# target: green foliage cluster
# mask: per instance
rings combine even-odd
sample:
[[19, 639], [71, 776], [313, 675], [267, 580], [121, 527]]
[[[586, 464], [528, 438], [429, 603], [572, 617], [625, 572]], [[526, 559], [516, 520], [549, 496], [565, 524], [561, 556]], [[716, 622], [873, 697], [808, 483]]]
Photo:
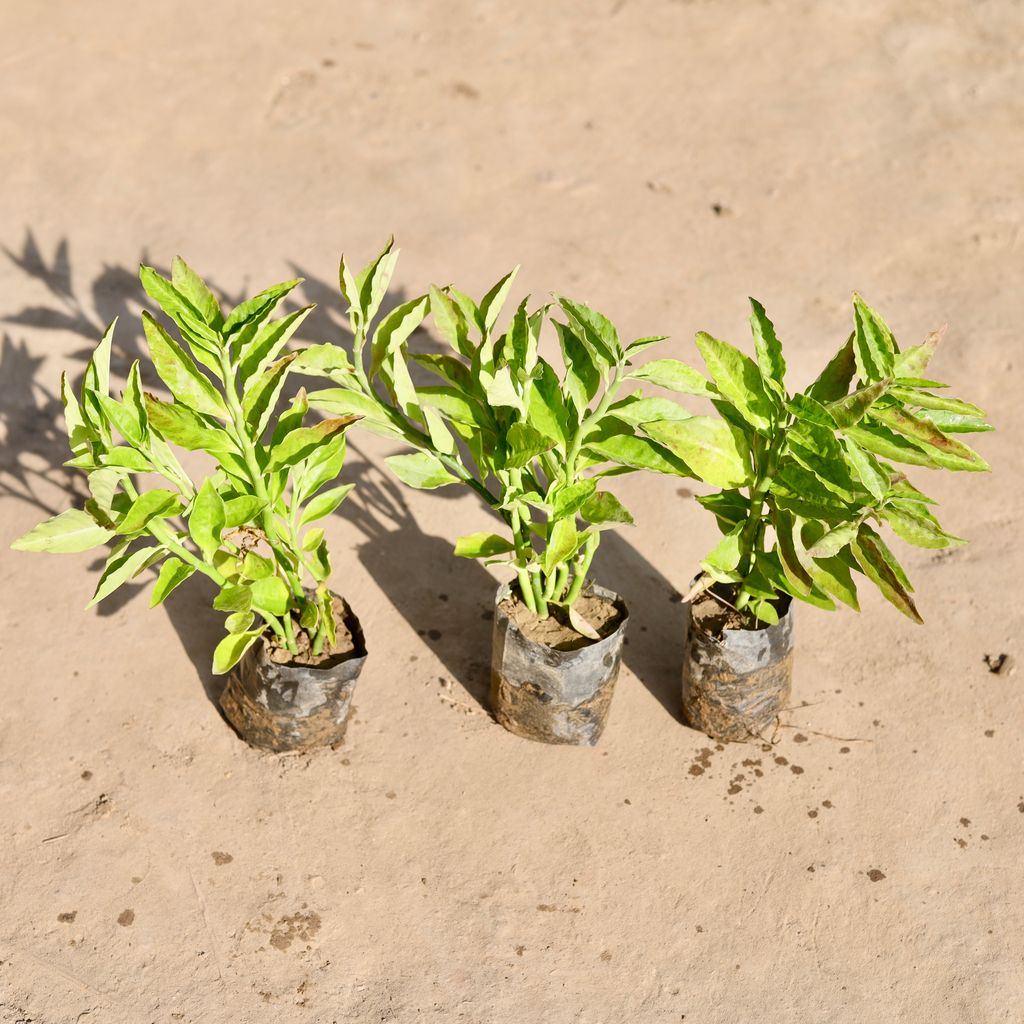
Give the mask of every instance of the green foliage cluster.
[[786, 595], [832, 610], [836, 600], [858, 610], [855, 575], [863, 574], [904, 614], [920, 623], [908, 575], [875, 527], [884, 524], [905, 541], [924, 548], [944, 548], [965, 542], [945, 532], [929, 507], [935, 503], [908, 481], [898, 464], [957, 471], [986, 471], [986, 461], [953, 434], [992, 430], [978, 406], [940, 393], [947, 386], [924, 376], [941, 334], [903, 351], [882, 318], [857, 295], [853, 304], [854, 331], [812, 385], [802, 393], [786, 391], [783, 349], [761, 303], [752, 299], [751, 325], [757, 360], [705, 333], [697, 335], [697, 345], [708, 369], [707, 393], [718, 413], [714, 447], [704, 447], [710, 425], [689, 420], [657, 429], [656, 435], [690, 465], [694, 476], [722, 489], [698, 500], [715, 515], [724, 537], [703, 562], [698, 589], [717, 583], [733, 590], [736, 607], [758, 622], [778, 622], [778, 599]]
[[[669, 399], [642, 396], [641, 386], [647, 381], [677, 389], [698, 375], [677, 360], [659, 360], [633, 369], [633, 359], [664, 338], [648, 337], [623, 345], [615, 327], [603, 314], [568, 298], [531, 310], [526, 298], [515, 309], [502, 331], [498, 325], [517, 271], [504, 275], [478, 303], [454, 287], [438, 288], [398, 306], [375, 327], [371, 326], [398, 256], [390, 244], [378, 258], [353, 277], [343, 259], [340, 274], [354, 338], [353, 369], [332, 374], [339, 387], [311, 393], [311, 405], [332, 414], [362, 413], [364, 426], [402, 440], [417, 450], [387, 459], [396, 476], [413, 488], [432, 489], [461, 483], [472, 488], [503, 521], [505, 533], [481, 532], [458, 539], [455, 554], [510, 566], [517, 574], [520, 594], [529, 608], [542, 617], [561, 606], [581, 633], [593, 635], [591, 627], [573, 612], [604, 530], [633, 522], [632, 516], [613, 493], [600, 487], [603, 477], [639, 469], [681, 474], [686, 468], [651, 432], [641, 433], [637, 424], [685, 414]], [[441, 354], [411, 351], [410, 339], [428, 315], [450, 350]], [[563, 366], [561, 373], [541, 352], [541, 331], [549, 321], [558, 337]], [[431, 383], [415, 385], [409, 367], [428, 371]]]
[[[150, 567], [161, 564], [150, 603], [155, 606], [198, 570], [220, 588], [213, 607], [226, 613], [226, 635], [214, 652], [214, 671], [227, 672], [269, 626], [282, 645], [298, 654], [297, 631], [306, 630], [315, 654], [334, 641], [336, 623], [327, 584], [330, 563], [322, 528], [314, 525], [337, 508], [352, 486], [336, 484], [345, 456], [345, 430], [357, 417], [349, 416], [305, 424], [309, 404], [302, 390], [279, 415], [276, 408], [289, 371], [325, 372], [343, 355], [331, 344], [281, 354], [312, 306], [274, 318], [276, 307], [300, 281], [278, 284], [237, 305], [225, 316], [215, 295], [184, 261], [175, 259], [170, 280], [145, 265], [139, 272], [144, 289], [176, 326], [181, 342], [147, 311], [142, 318], [152, 366], [172, 397], [165, 401], [143, 390], [139, 360], [132, 365], [120, 400], [108, 393], [113, 322], [92, 356], [76, 398], [65, 374], [60, 384], [72, 457], [68, 464], [86, 471], [91, 496], [82, 510], [70, 509], [43, 522], [12, 545], [21, 551], [78, 552], [114, 542], [91, 603], [95, 604]], [[173, 448], [205, 452], [215, 461], [214, 471], [197, 482], [186, 472]]]
[[[942, 530], [927, 497], [908, 481], [900, 465], [964, 471], [988, 470], [986, 462], [955, 435], [991, 429], [978, 406], [944, 395], [945, 385], [924, 376], [940, 335], [902, 351], [881, 316], [855, 295], [853, 333], [811, 386], [800, 393], [787, 390], [783, 349], [761, 303], [751, 299], [755, 359], [706, 333], [696, 336], [708, 376], [673, 358], [635, 363], [662, 335], [623, 343], [610, 319], [565, 296], [532, 309], [527, 298], [505, 313], [516, 270], [504, 275], [478, 302], [454, 287], [436, 287], [380, 315], [399, 252], [390, 244], [357, 273], [341, 260], [340, 281], [353, 337], [351, 358], [339, 345], [288, 346], [312, 306], [276, 314], [298, 281], [279, 283], [224, 313], [213, 292], [180, 258], [168, 278], [142, 266], [142, 286], [175, 326], [179, 341], [149, 312], [142, 315], [152, 366], [171, 399], [145, 392], [136, 360], [119, 399], [109, 393], [112, 323], [93, 354], [76, 397], [64, 375], [61, 387], [73, 465], [88, 473], [89, 501], [42, 523], [12, 545], [22, 550], [77, 552], [113, 542], [92, 603], [159, 563], [153, 606], [197, 571], [220, 588], [213, 606], [227, 614], [227, 633], [214, 654], [214, 671], [225, 672], [268, 630], [294, 655], [304, 634], [315, 655], [334, 642], [336, 625], [328, 583], [330, 563], [321, 522], [339, 506], [353, 486], [336, 482], [343, 468], [347, 429], [353, 422], [413, 449], [386, 460], [402, 482], [422, 490], [460, 484], [477, 493], [505, 528], [460, 537], [454, 553], [511, 567], [523, 601], [540, 617], [560, 608], [583, 635], [596, 635], [573, 607], [585, 587], [603, 530], [634, 523], [632, 515], [604, 484], [609, 477], [638, 470], [695, 478], [718, 490], [697, 500], [715, 515], [724, 536], [706, 558], [693, 593], [712, 586], [754, 625], [776, 622], [782, 602], [793, 597], [830, 610], [837, 601], [858, 608], [856, 576], [865, 576], [903, 613], [920, 622], [908, 576], [875, 527], [886, 525], [911, 544], [938, 549], [963, 542]], [[298, 372], [332, 385], [297, 394], [279, 410], [286, 379]], [[207, 454], [214, 464], [198, 482], [183, 467], [174, 448]], [[651, 388], [709, 400], [718, 415], [696, 415]], [[446, 350], [417, 351], [413, 343], [429, 317]], [[552, 363], [541, 349], [545, 325], [556, 336], [561, 358]]]

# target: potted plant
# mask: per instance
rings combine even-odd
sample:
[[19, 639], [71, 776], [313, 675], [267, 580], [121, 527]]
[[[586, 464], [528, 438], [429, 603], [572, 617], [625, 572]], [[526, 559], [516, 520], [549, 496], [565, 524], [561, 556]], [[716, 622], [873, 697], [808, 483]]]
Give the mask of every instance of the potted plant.
[[[247, 742], [269, 750], [303, 749], [339, 741], [343, 736], [353, 688], [366, 656], [361, 627], [346, 603], [328, 589], [330, 563], [322, 529], [315, 524], [339, 505], [352, 486], [335, 484], [345, 457], [345, 430], [358, 417], [350, 415], [306, 425], [308, 402], [302, 390], [279, 416], [275, 410], [289, 371], [318, 371], [336, 365], [342, 354], [332, 345], [284, 353], [288, 342], [312, 306], [273, 319], [273, 313], [298, 280], [273, 286], [224, 314], [214, 294], [184, 261], [175, 258], [170, 280], [145, 265], [139, 270], [143, 286], [177, 327], [182, 344], [147, 312], [142, 316], [152, 367], [171, 395], [167, 401], [145, 391], [138, 359], [133, 363], [120, 398], [110, 395], [109, 368], [114, 322], [96, 347], [76, 398], [64, 374], [61, 388], [73, 465], [87, 473], [90, 499], [43, 522], [11, 545], [21, 551], [78, 552], [113, 543], [90, 606], [149, 568], [159, 565], [150, 606], [156, 606], [197, 571], [219, 587], [213, 608], [226, 613], [226, 634], [213, 651], [213, 673], [231, 673], [220, 703], [227, 717]], [[212, 461], [209, 474], [198, 481], [184, 469], [172, 447], [205, 453]]]
[[947, 386], [924, 376], [941, 333], [902, 352], [882, 318], [857, 295], [853, 296], [854, 332], [809, 389], [792, 394], [786, 389], [783, 350], [761, 303], [751, 300], [756, 361], [730, 345], [701, 332], [695, 340], [711, 376], [692, 391], [710, 398], [722, 418], [701, 417], [642, 425], [641, 430], [685, 461], [692, 475], [720, 489], [697, 500], [713, 513], [724, 536], [705, 559], [687, 599], [691, 617], [683, 674], [683, 710], [689, 723], [719, 740], [738, 740], [761, 735], [787, 701], [791, 686], [793, 598], [831, 611], [837, 601], [858, 610], [856, 578], [864, 575], [905, 615], [921, 623], [907, 575], [876, 527], [887, 526], [901, 539], [924, 548], [944, 548], [965, 542], [945, 532], [929, 507], [935, 505], [893, 463], [958, 471], [986, 471], [986, 461], [952, 434], [990, 430], [979, 407], [940, 393]]
[[[498, 721], [515, 734], [546, 742], [594, 745], [605, 727], [629, 614], [621, 597], [591, 582], [589, 571], [603, 531], [634, 521], [617, 497], [602, 486], [606, 477], [638, 468], [681, 474], [687, 467], [656, 440], [638, 433], [636, 423], [686, 414], [667, 398], [644, 398], [638, 390], [645, 380], [686, 391], [700, 375], [674, 360], [658, 360], [633, 370], [632, 360], [662, 337], [643, 338], [624, 347], [612, 322], [598, 312], [564, 297], [557, 302], [565, 321], [554, 321], [565, 365], [562, 375], [539, 353], [540, 334], [550, 307], [530, 311], [524, 299], [503, 332], [496, 327], [516, 273], [507, 274], [477, 303], [454, 288], [437, 288], [396, 308], [370, 330], [398, 255], [390, 246], [356, 276], [341, 262], [341, 282], [354, 338], [352, 368], [331, 373], [339, 387], [310, 394], [311, 405], [334, 414], [363, 414], [361, 425], [402, 440], [417, 450], [387, 459], [396, 476], [412, 487], [430, 489], [461, 483], [472, 488], [503, 522], [502, 533], [483, 532], [458, 539], [455, 554], [509, 567], [515, 578], [497, 591], [492, 656], [492, 706]], [[428, 314], [451, 350], [440, 354], [409, 351], [408, 339]], [[435, 383], [414, 385], [410, 364], [430, 372]]]

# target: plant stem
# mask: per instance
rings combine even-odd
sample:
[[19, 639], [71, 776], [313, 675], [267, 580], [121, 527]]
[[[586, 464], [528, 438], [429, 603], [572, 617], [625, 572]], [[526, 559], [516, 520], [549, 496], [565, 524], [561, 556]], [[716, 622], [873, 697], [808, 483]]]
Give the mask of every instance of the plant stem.
[[536, 614], [542, 618], [547, 618], [549, 614], [547, 602], [544, 595], [543, 588], [539, 572], [530, 574], [536, 608]]
[[226, 351], [222, 351], [220, 357], [221, 366], [224, 382], [224, 395], [234, 430], [234, 439], [240, 450], [256, 496], [265, 503], [261, 518], [268, 543], [276, 557], [280, 568], [294, 595], [301, 604], [305, 599], [300, 578], [293, 569], [288, 554], [281, 549], [281, 537], [275, 521], [263, 473], [257, 459], [254, 440], [249, 436], [242, 406], [237, 394], [234, 374]]
[[521, 532], [521, 516], [518, 508], [513, 508], [510, 517], [510, 522], [516, 553], [517, 573], [521, 597], [531, 612], [537, 614], [538, 610], [529, 573], [526, 568], [529, 558], [527, 552], [530, 548], [524, 548]]
[[[198, 558], [176, 539], [164, 520], [153, 519], [146, 525], [146, 531], [183, 561], [204, 574], [220, 586], [225, 583], [225, 578], [213, 567], [208, 565]], [[126, 494], [134, 500], [138, 498], [139, 494], [130, 478], [126, 476], [123, 481], [123, 486]]]
[[[788, 417], [771, 441], [762, 464], [758, 466], [755, 481], [749, 491], [750, 509], [747, 520], [740, 535], [739, 544], [741, 554], [737, 571], [744, 580], [753, 569], [757, 554], [762, 548], [765, 525], [763, 518], [765, 501], [777, 472], [780, 458], [785, 446], [787, 431], [793, 419]], [[741, 582], [738, 593], [743, 593], [745, 585]]]
[[390, 403], [383, 401], [372, 385], [366, 372], [362, 353], [365, 343], [365, 331], [361, 326], [354, 329], [353, 356], [353, 368], [360, 386], [360, 391], [375, 404], [385, 418], [391, 422], [412, 446], [420, 450], [427, 450], [461, 481], [475, 491], [486, 504], [494, 510], [501, 504], [500, 498], [496, 496], [466, 468], [457, 456], [439, 451], [434, 445], [429, 435], [420, 429]]
[[600, 533], [594, 532], [587, 539], [582, 556], [575, 569], [575, 574], [565, 603], [571, 606], [578, 597], [586, 580], [593, 557], [600, 542]]
[[298, 647], [295, 640], [294, 631], [290, 611], [286, 611], [282, 619], [286, 644], [290, 653], [294, 654], [298, 654]]
[[581, 422], [574, 436], [567, 454], [564, 470], [564, 480], [567, 485], [572, 483], [576, 476], [576, 462], [583, 444], [591, 428], [605, 415], [621, 384], [621, 377], [624, 366], [620, 365], [615, 368], [612, 376], [596, 409]]

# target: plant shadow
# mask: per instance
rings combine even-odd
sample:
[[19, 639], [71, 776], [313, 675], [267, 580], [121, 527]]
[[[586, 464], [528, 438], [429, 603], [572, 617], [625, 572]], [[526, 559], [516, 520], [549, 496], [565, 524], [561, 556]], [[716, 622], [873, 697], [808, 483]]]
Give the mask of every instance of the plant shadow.
[[[447, 674], [483, 709], [489, 713], [490, 644], [496, 581], [477, 561], [455, 557], [451, 540], [424, 532], [409, 509], [401, 486], [383, 469], [371, 463], [351, 440], [343, 476], [357, 485], [337, 513], [360, 534], [356, 555], [390, 602], [443, 665]], [[388, 638], [378, 638], [382, 657]], [[449, 497], [441, 490], [436, 495], [442, 499]]]
[[687, 626], [687, 612], [680, 593], [668, 579], [627, 541], [623, 531], [609, 531], [604, 534], [594, 562], [594, 579], [619, 593], [625, 599], [630, 612], [630, 623], [623, 651], [623, 661], [640, 682], [674, 719], [682, 721], [681, 702], [681, 674]]

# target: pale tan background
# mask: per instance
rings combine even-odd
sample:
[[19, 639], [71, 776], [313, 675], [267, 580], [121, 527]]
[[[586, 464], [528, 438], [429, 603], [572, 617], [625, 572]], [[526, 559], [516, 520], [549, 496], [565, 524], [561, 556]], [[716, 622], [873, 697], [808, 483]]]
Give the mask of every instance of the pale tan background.
[[[452, 1021], [486, 1024], [1009, 1022], [1024, 1021], [1022, 675], [989, 673], [984, 654], [1020, 655], [1022, 157], [1024, 153], [1024, 6], [1014, 0], [805, 2], [606, 0], [602, 3], [395, 2], [7, 3], [0, 8], [1, 241], [13, 258], [0, 260], [2, 463], [0, 799], [0, 1020], [54, 1023]], [[345, 750], [296, 759], [249, 751], [217, 716], [205, 663], [220, 626], [199, 586], [151, 613], [140, 589], [100, 611], [82, 612], [96, 581], [95, 557], [14, 555], [5, 544], [67, 498], [56, 464], [65, 454], [52, 394], [62, 365], [79, 370], [98, 323], [122, 311], [121, 356], [138, 350], [136, 262], [181, 253], [232, 295], [303, 271], [323, 308], [306, 337], [340, 337], [333, 283], [340, 250], [364, 259], [393, 231], [403, 248], [396, 293], [454, 280], [477, 293], [519, 261], [524, 292], [563, 291], [597, 303], [630, 334], [672, 333], [671, 354], [695, 359], [691, 336], [701, 327], [745, 345], [746, 295], [760, 296], [777, 322], [796, 383], [808, 380], [847, 333], [852, 288], [881, 309], [906, 344], [949, 321], [936, 373], [988, 408], [1001, 433], [977, 439], [996, 474], [925, 479], [951, 528], [974, 542], [946, 558], [904, 549], [928, 624], [917, 628], [866, 590], [863, 616], [801, 608], [795, 701], [775, 749], [714, 746], [676, 720], [681, 607], [672, 601], [713, 539], [714, 526], [673, 479], [624, 478], [620, 492], [642, 523], [601, 550], [597, 575], [632, 600], [631, 641], [608, 732], [597, 751], [535, 747], [505, 733], [482, 712], [492, 583], [481, 568], [451, 559], [448, 539], [489, 522], [471, 496], [397, 492], [375, 468], [388, 446], [357, 440], [349, 471], [363, 495], [329, 525], [339, 584], [361, 613], [372, 647]]]

